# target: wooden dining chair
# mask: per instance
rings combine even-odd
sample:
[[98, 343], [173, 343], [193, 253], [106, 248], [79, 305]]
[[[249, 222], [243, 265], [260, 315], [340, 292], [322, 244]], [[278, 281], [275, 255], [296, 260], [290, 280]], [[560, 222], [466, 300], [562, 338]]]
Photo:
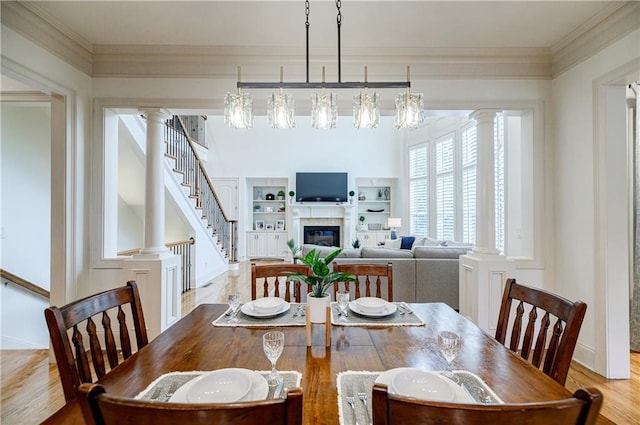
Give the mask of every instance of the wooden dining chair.
[[[538, 368], [542, 367], [542, 371], [563, 385], [565, 384], [575, 347], [587, 307], [585, 303], [581, 301], [572, 302], [558, 295], [543, 290], [530, 287], [516, 283], [516, 279], [507, 279], [499, 315], [495, 337], [499, 342], [506, 345], [513, 351], [518, 353]], [[517, 302], [514, 318], [510, 321], [513, 300]], [[555, 322], [549, 335], [549, 329], [551, 321]], [[509, 345], [506, 341], [508, 332], [510, 334]], [[523, 318], [528, 310], [527, 319]], [[511, 321], [511, 332], [508, 331]]]
[[80, 388], [79, 400], [85, 422], [90, 425], [172, 425], [176, 424], [205, 425], [229, 424], [238, 425], [302, 425], [303, 392], [301, 388], [288, 389], [284, 398], [250, 402], [242, 402], [227, 404], [188, 404], [139, 400], [111, 395], [99, 384], [82, 384]]
[[[135, 337], [138, 350], [148, 344], [148, 339], [141, 302], [136, 282], [130, 280], [125, 286], [99, 293], [70, 303], [61, 307], [52, 306], [45, 309], [45, 316], [66, 401], [68, 402], [76, 398], [78, 389], [81, 383], [93, 383], [118, 365], [122, 359], [128, 359], [132, 354], [132, 345], [129, 330], [132, 325], [135, 330]], [[111, 324], [112, 320], [116, 320], [121, 353], [119, 353]], [[128, 304], [131, 313], [129, 318], [123, 307]], [[88, 352], [84, 342], [84, 336], [88, 336]], [[108, 369], [104, 359], [105, 351], [108, 359]], [[102, 330], [98, 329], [96, 322], [102, 325]], [[104, 352], [100, 340], [104, 340]], [[69, 329], [72, 329], [71, 340], [69, 336]], [[99, 338], [99, 333], [103, 333], [103, 338]]]
[[538, 425], [595, 425], [603, 402], [603, 397], [600, 391], [594, 388], [579, 389], [569, 398], [562, 400], [512, 404], [469, 404], [427, 401], [390, 394], [385, 384], [376, 383], [373, 388], [372, 405], [373, 425], [386, 425], [401, 424], [424, 425], [432, 424], [437, 425], [456, 424], [463, 425], [511, 425], [515, 424]]
[[334, 283], [334, 298], [335, 300], [337, 292], [342, 288], [350, 292], [350, 284], [355, 286], [353, 293], [356, 299], [362, 296], [384, 298], [389, 302], [393, 302], [393, 275], [392, 264], [390, 261], [387, 265], [362, 263], [338, 264], [334, 263], [333, 268], [334, 272], [341, 272], [353, 275], [359, 282], [338, 282]]
[[[306, 275], [310, 275], [310, 270], [308, 266], [303, 264], [288, 264], [258, 265], [251, 263], [251, 299], [256, 300], [259, 290], [262, 294], [262, 297], [272, 296], [284, 298], [288, 302], [301, 302], [301, 282], [286, 282], [287, 276], [292, 273], [300, 273]], [[284, 284], [284, 294], [281, 294], [281, 289]], [[311, 288], [307, 288], [307, 293]]]

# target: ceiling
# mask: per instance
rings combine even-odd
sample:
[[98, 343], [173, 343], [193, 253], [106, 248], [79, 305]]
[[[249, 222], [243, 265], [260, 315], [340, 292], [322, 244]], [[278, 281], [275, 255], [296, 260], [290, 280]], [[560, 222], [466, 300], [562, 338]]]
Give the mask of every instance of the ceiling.
[[[342, 1], [342, 42], [344, 48], [404, 48], [535, 47], [552, 48], [584, 23], [619, 6], [624, 2], [596, 1]], [[144, 45], [305, 47], [305, 1], [237, 0], [229, 1], [44, 1], [28, 3], [59, 28], [63, 27], [90, 45]], [[332, 47], [336, 46], [336, 8], [334, 0], [310, 1], [310, 23], [311, 46]]]

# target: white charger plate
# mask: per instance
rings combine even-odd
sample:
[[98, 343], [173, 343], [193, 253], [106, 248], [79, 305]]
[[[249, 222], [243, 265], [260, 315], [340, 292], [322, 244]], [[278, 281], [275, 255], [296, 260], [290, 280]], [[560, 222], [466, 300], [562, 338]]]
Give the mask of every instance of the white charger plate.
[[252, 302], [248, 302], [242, 305], [240, 309], [243, 314], [253, 317], [260, 318], [267, 318], [274, 317], [283, 313], [290, 309], [290, 303], [285, 301], [283, 305], [279, 311], [268, 313], [262, 313], [256, 312], [253, 308]]
[[388, 302], [383, 311], [379, 313], [366, 313], [361, 310], [355, 301], [351, 301], [348, 306], [350, 310], [360, 315], [370, 317], [384, 317], [392, 314], [396, 312], [397, 308], [396, 304]]
[[[377, 383], [382, 383], [388, 386], [388, 393], [397, 394], [393, 386], [393, 379], [398, 373], [409, 370], [414, 370], [420, 373], [425, 372], [441, 376], [437, 372], [429, 371], [425, 371], [422, 369], [404, 367], [391, 369], [381, 373], [375, 381]], [[458, 403], [476, 403], [476, 401], [470, 396], [468, 392], [451, 380], [445, 377], [442, 377], [451, 388], [455, 394], [452, 401]]]
[[[230, 368], [226, 370], [238, 371], [247, 375], [251, 381], [251, 387], [248, 393], [237, 402], [242, 402], [266, 400], [269, 390], [268, 381], [260, 374], [252, 370], [240, 368]], [[168, 401], [178, 403], [190, 403], [187, 398], [188, 391], [198, 378], [195, 378], [181, 386]]]

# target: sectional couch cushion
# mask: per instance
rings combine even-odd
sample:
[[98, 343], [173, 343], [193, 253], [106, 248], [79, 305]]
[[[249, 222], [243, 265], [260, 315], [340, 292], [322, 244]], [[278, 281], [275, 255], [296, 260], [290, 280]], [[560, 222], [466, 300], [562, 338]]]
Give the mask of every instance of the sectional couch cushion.
[[421, 246], [413, 248], [413, 256], [416, 258], [447, 258], [458, 259], [460, 255], [465, 255], [472, 248], [464, 247], [456, 247], [434, 246]]
[[396, 249], [383, 247], [363, 247], [361, 251], [361, 257], [364, 258], [412, 258], [414, 257], [413, 253], [409, 250]]

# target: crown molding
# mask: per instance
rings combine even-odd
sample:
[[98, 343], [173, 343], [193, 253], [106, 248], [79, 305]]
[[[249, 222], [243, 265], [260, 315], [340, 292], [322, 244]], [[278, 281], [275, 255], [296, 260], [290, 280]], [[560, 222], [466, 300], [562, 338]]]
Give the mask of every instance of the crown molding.
[[50, 95], [40, 92], [35, 91], [13, 92], [0, 92], [0, 102], [14, 102], [21, 103], [25, 102], [42, 103], [50, 103]]
[[573, 31], [551, 49], [552, 78], [555, 78], [569, 69], [594, 55], [636, 29], [640, 28], [640, 2], [634, 1], [629, 1], [622, 3], [613, 3], [600, 13]]
[[[235, 79], [238, 65], [242, 66], [242, 80], [278, 81], [280, 65], [285, 67], [285, 81], [305, 81], [305, 53], [303, 48], [204, 46], [92, 45], [63, 24], [31, 2], [2, 1], [0, 18], [2, 23], [91, 77], [176, 78], [208, 78]], [[364, 64], [368, 66], [370, 80], [375, 81], [394, 81], [404, 78], [406, 65], [410, 65], [412, 80], [437, 78], [448, 79], [472, 78], [477, 79], [501, 78], [506, 79], [551, 79], [601, 50], [640, 26], [640, 2], [631, 1], [623, 3], [615, 2], [598, 15], [586, 22], [550, 49], [540, 48], [434, 48], [425, 49], [405, 48], [380, 48], [342, 49], [342, 81], [362, 81]], [[310, 81], [319, 81], [321, 66], [327, 65], [327, 80], [337, 80], [335, 49], [319, 49], [312, 51], [310, 59]]]
[[86, 74], [91, 75], [92, 69], [92, 56], [91, 45], [62, 24], [46, 14], [33, 4], [14, 1], [1, 1], [0, 22], [63, 60]]

